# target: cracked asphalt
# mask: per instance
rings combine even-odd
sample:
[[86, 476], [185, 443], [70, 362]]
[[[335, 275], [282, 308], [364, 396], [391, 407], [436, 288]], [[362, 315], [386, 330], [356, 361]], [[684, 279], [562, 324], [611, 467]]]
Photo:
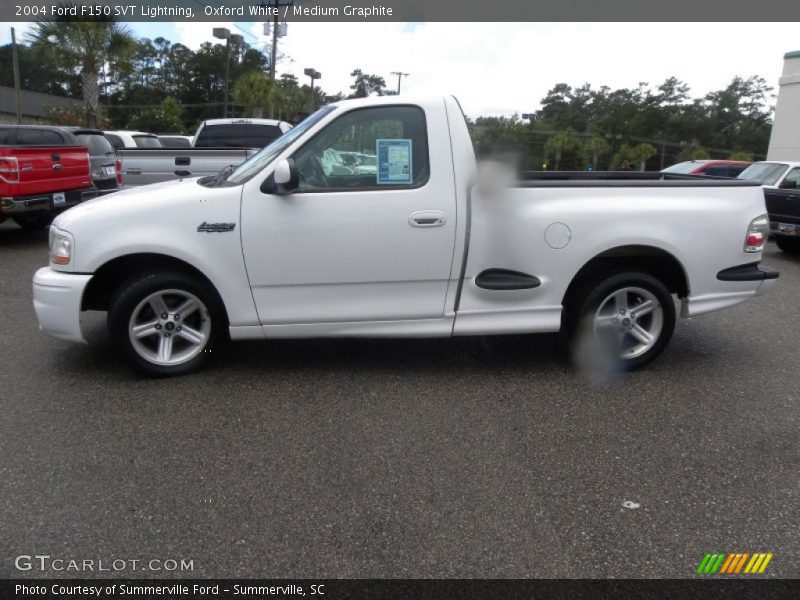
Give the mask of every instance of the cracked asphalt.
[[680, 322], [665, 354], [645, 371], [602, 379], [587, 377], [571, 368], [554, 335], [438, 340], [300, 340], [232, 344], [209, 371], [173, 380], [142, 380], [116, 358], [99, 312], [87, 318], [88, 347], [62, 343], [39, 332], [31, 302], [31, 276], [46, 260], [46, 232], [30, 233], [6, 222], [0, 230], [0, 577], [59, 577], [103, 574], [15, 569], [15, 556], [41, 554], [68, 560], [193, 560], [193, 571], [118, 571], [117, 576], [401, 578], [456, 577], [691, 577], [706, 552], [773, 552], [765, 577], [800, 577], [800, 368], [800, 257], [785, 256], [770, 242], [763, 261], [782, 272], [769, 294], [722, 312]]

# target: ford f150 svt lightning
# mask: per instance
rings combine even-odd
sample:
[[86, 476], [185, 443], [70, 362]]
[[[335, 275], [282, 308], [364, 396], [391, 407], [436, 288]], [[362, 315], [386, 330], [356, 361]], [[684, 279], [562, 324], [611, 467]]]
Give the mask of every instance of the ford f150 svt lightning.
[[166, 182], [92, 201], [58, 216], [50, 231], [50, 263], [33, 276], [34, 304], [42, 330], [58, 338], [82, 343], [81, 310], [106, 310], [113, 343], [132, 366], [150, 374], [171, 375], [193, 370], [211, 355], [203, 350], [229, 337], [235, 339], [337, 336], [447, 336], [566, 331], [570, 339], [604, 342], [588, 346], [613, 357], [621, 369], [638, 368], [658, 356], [670, 339], [676, 321], [676, 296], [684, 318], [729, 307], [765, 292], [779, 273], [759, 264], [769, 227], [761, 186], [745, 181], [690, 178], [665, 174], [594, 173], [529, 175], [506, 183], [479, 176], [467, 126], [455, 98], [380, 97], [345, 101], [326, 106], [239, 166], [214, 176]]

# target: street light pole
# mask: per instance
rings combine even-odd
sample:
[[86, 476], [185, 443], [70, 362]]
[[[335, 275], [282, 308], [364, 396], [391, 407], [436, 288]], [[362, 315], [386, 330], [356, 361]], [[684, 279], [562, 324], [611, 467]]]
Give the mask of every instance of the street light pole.
[[314, 112], [314, 83], [315, 79], [321, 78], [321, 73], [312, 68], [304, 68], [304, 74], [310, 77], [310, 112]]
[[229, 29], [225, 28], [213, 28], [213, 35], [218, 39], [224, 39], [226, 43], [225, 74], [224, 81], [224, 91], [223, 114], [224, 119], [228, 117], [229, 95], [230, 61], [230, 49], [232, 41], [238, 47], [243, 43], [244, 39], [241, 35], [231, 33]]

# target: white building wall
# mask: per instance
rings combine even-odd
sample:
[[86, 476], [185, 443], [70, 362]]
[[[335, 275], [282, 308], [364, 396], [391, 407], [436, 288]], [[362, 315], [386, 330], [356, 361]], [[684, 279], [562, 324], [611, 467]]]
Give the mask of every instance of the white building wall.
[[785, 54], [783, 73], [779, 81], [779, 91], [768, 151], [767, 160], [783, 160], [800, 161], [800, 50]]

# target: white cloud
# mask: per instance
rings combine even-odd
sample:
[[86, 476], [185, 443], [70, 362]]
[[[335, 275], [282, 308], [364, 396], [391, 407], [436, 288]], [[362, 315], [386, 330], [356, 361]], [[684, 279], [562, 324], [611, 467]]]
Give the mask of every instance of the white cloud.
[[[349, 74], [355, 68], [384, 76], [391, 88], [397, 85], [392, 70], [411, 73], [401, 84], [404, 94], [456, 94], [468, 114], [507, 114], [535, 110], [548, 90], [559, 81], [577, 85], [588, 82], [594, 86], [631, 87], [646, 81], [654, 86], [673, 75], [689, 83], [695, 97], [726, 86], [734, 76], [761, 75], [776, 88], [784, 53], [798, 46], [794, 23], [421, 23], [411, 27], [403, 23], [290, 23], [288, 36], [279, 40], [279, 51], [287, 56], [278, 65], [278, 73], [291, 72], [304, 81], [303, 67], [314, 67], [323, 74], [321, 85], [328, 93], [348, 92], [352, 79]], [[269, 39], [261, 34], [262, 24], [250, 24], [250, 31], [266, 45]]]
[[[34, 25], [34, 22], [18, 22], [13, 24], [14, 29], [15, 27], [15, 35], [18, 43], [25, 43], [26, 34], [31, 30]], [[3, 24], [8, 26], [0, 27], [0, 45], [3, 45], [11, 43], [11, 24]]]

